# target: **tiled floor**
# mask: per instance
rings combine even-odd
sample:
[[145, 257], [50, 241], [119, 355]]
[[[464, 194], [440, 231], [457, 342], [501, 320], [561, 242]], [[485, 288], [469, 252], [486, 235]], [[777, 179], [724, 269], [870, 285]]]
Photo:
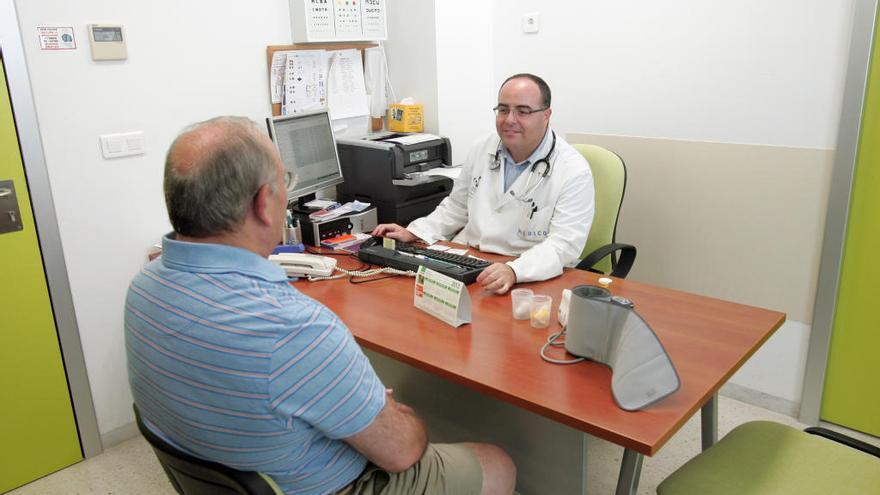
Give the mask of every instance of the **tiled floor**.
[[101, 454], [38, 480], [8, 493], [7, 495], [89, 495], [94, 494], [111, 495], [148, 495], [176, 495], [150, 447], [142, 437], [138, 436], [107, 449]]
[[[140, 436], [105, 450], [102, 454], [12, 491], [7, 495], [85, 495], [89, 494], [114, 495], [171, 495], [175, 494], [148, 445]], [[699, 414], [697, 414], [661, 450], [656, 456], [644, 460], [638, 494], [653, 495], [657, 485], [668, 475], [700, 451], [700, 433]], [[590, 443], [588, 454], [588, 492], [592, 494], [611, 494], [615, 489], [622, 448], [599, 439]], [[793, 418], [721, 396], [719, 403], [719, 439], [738, 424], [759, 419], [770, 420], [802, 428]], [[877, 438], [869, 440], [876, 444], [880, 443]]]

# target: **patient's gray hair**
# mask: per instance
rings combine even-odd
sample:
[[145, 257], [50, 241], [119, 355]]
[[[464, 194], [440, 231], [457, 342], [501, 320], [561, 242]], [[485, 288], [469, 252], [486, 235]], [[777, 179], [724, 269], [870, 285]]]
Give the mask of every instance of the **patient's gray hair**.
[[217, 117], [188, 127], [174, 140], [166, 156], [164, 182], [164, 192], [169, 218], [175, 232], [192, 237], [204, 237], [233, 232], [242, 224], [259, 188], [266, 183], [275, 188], [276, 171], [273, 153], [256, 122], [243, 117]]

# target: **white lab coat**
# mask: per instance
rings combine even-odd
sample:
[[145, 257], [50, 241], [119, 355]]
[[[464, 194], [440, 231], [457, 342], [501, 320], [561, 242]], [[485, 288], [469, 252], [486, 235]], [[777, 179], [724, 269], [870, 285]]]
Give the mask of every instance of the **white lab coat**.
[[[556, 147], [550, 158], [551, 173], [529, 196], [537, 208], [532, 214], [533, 205], [504, 192], [504, 159], [497, 168], [494, 159], [501, 138], [493, 134], [472, 149], [451, 192], [430, 215], [415, 220], [407, 226], [408, 230], [429, 244], [443, 239], [472, 246], [486, 252], [519, 256], [508, 263], [516, 273], [517, 283], [544, 280], [561, 274], [564, 266], [575, 264], [584, 247], [594, 214], [594, 187], [589, 165], [583, 156], [557, 134]], [[540, 177], [541, 173], [530, 173], [531, 164], [515, 181], [510, 190], [522, 197]], [[550, 149], [552, 139], [548, 139], [536, 156], [544, 157]]]

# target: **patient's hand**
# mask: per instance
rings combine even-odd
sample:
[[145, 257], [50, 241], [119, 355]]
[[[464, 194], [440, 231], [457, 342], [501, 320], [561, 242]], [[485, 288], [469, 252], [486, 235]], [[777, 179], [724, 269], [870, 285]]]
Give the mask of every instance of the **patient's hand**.
[[499, 294], [505, 294], [516, 282], [516, 276], [514, 270], [508, 265], [504, 263], [494, 263], [480, 273], [476, 280], [486, 290]]

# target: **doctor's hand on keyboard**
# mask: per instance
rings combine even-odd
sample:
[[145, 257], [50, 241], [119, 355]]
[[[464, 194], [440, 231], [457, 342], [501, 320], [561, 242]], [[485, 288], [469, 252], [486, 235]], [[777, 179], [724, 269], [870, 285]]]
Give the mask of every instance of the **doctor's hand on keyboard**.
[[400, 241], [407, 242], [413, 242], [419, 240], [419, 238], [403, 227], [397, 224], [379, 224], [371, 233], [371, 235], [376, 236], [386, 237]]
[[[492, 263], [481, 272], [476, 280], [485, 290], [501, 295], [507, 293], [516, 283], [516, 277], [515, 273], [511, 267], [504, 263]], [[382, 236], [405, 242], [411, 242], [421, 240], [402, 226], [395, 224], [380, 224], [372, 232], [372, 236]], [[441, 256], [439, 252], [432, 257]]]
[[428, 248], [419, 243], [394, 242], [394, 246], [390, 245], [391, 238], [373, 237], [368, 239], [361, 245], [357, 255], [360, 260], [371, 264], [416, 272], [422, 266], [468, 284], [474, 283], [479, 275], [491, 262], [478, 258], [451, 253]]

